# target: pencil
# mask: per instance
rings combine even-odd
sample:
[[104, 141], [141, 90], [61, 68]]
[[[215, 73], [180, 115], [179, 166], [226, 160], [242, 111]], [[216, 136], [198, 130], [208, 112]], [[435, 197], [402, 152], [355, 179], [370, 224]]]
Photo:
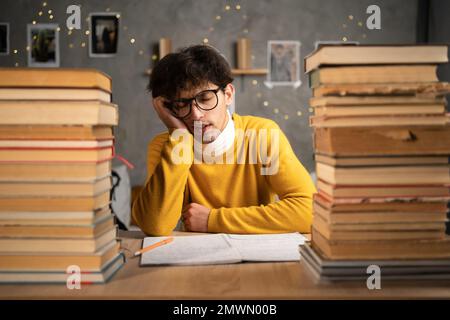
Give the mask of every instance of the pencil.
[[141, 249], [141, 250], [135, 252], [134, 255], [134, 256], [138, 256], [146, 252], [156, 248], [163, 245], [167, 244], [173, 241], [174, 239], [173, 237], [169, 237], [169, 238], [162, 240], [151, 245]]

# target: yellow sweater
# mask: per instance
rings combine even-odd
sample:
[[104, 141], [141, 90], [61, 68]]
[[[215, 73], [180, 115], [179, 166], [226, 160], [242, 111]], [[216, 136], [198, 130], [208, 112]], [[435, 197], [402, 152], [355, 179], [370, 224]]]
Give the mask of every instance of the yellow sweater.
[[[279, 134], [279, 165], [277, 174], [261, 175], [261, 168], [268, 162], [249, 164], [248, 155], [245, 164], [238, 164], [236, 150], [233, 164], [224, 163], [220, 164], [195, 163], [191, 160], [189, 163], [175, 164], [171, 159], [172, 152], [181, 143], [193, 150], [193, 137], [187, 141], [173, 141], [167, 132], [157, 136], [149, 143], [147, 159], [147, 179], [144, 188], [133, 203], [132, 216], [140, 228], [148, 235], [169, 235], [176, 226], [184, 205], [193, 202], [203, 205], [211, 209], [208, 222], [208, 232], [241, 233], [269, 233], [298, 232], [309, 233], [312, 222], [312, 194], [316, 192], [314, 185], [308, 173], [296, 157], [287, 139], [276, 123], [271, 120], [258, 117], [232, 115], [236, 130], [267, 129], [268, 144], [271, 148], [270, 130], [277, 130]], [[249, 152], [249, 139], [245, 139], [242, 145], [245, 153]], [[275, 201], [274, 195], [279, 196], [279, 201]], [[193, 152], [189, 159], [193, 160]]]

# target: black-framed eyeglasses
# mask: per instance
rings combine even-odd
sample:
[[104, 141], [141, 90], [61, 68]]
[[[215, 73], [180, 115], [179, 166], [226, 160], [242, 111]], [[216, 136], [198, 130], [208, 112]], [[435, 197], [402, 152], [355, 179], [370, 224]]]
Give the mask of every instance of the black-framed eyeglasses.
[[219, 90], [223, 89], [222, 87], [218, 87], [220, 88], [201, 91], [192, 98], [181, 99], [173, 101], [167, 101], [164, 103], [165, 107], [169, 109], [174, 116], [178, 118], [187, 118], [191, 114], [193, 101], [195, 101], [197, 108], [198, 108], [204, 111], [209, 111], [217, 107], [219, 99], [217, 94]]

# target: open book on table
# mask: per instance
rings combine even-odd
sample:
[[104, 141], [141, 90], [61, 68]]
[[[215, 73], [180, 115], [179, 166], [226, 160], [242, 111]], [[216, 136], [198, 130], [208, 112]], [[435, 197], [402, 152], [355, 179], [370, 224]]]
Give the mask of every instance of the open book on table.
[[[249, 235], [227, 234], [213, 234], [193, 236], [176, 236], [172, 242], [149, 251], [142, 254], [140, 266], [159, 265], [191, 265], [224, 264], [244, 262], [295, 261], [300, 259], [298, 247], [305, 242], [306, 238], [302, 235], [298, 233], [286, 233], [282, 234]], [[146, 237], [143, 242], [143, 248], [167, 238], [168, 237]]]

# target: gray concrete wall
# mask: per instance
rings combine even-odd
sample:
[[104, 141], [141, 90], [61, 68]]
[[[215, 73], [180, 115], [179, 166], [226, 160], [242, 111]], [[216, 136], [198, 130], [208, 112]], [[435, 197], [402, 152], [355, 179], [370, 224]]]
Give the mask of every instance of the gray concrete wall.
[[[117, 131], [117, 152], [135, 164], [136, 168], [130, 172], [133, 185], [142, 184], [146, 174], [146, 146], [150, 139], [164, 129], [149, 103], [151, 97], [145, 90], [148, 80], [143, 71], [151, 66], [152, 49], [161, 37], [171, 37], [175, 48], [200, 43], [205, 38], [228, 57], [231, 63], [235, 64], [233, 48], [237, 37], [248, 36], [252, 41], [255, 67], [267, 67], [267, 40], [296, 40], [301, 42], [301, 58], [312, 51], [316, 40], [340, 40], [344, 37], [363, 43], [415, 43], [416, 36], [417, 1], [405, 0], [319, 0], [244, 0], [240, 1], [174, 0], [111, 0], [107, 1], [99, 0], [47, 0], [47, 7], [42, 7], [43, 0], [0, 0], [0, 22], [10, 22], [11, 50], [17, 49], [18, 53], [0, 57], [0, 66], [13, 67], [17, 62], [19, 66], [26, 66], [26, 25], [34, 20], [40, 23], [56, 22], [60, 24], [61, 67], [93, 67], [105, 72], [113, 78], [113, 100], [120, 106], [120, 124]], [[287, 135], [298, 157], [309, 170], [313, 170], [311, 130], [308, 125], [308, 99], [311, 93], [307, 85], [307, 78], [302, 74], [302, 85], [299, 89], [285, 88], [268, 89], [263, 85], [264, 77], [248, 77], [236, 79], [237, 96], [236, 111], [243, 115], [249, 114], [270, 118], [276, 121]], [[111, 58], [90, 58], [88, 54], [88, 38], [85, 34], [89, 24], [85, 19], [90, 12], [108, 11], [121, 13], [118, 55]], [[65, 27], [66, 7], [73, 3], [81, 4], [82, 30], [68, 35]], [[382, 30], [367, 30], [365, 26], [366, 9], [369, 4], [378, 4], [381, 8]], [[51, 8], [54, 19], [50, 20], [47, 11]], [[242, 7], [239, 11], [234, 7], [238, 4]], [[130, 38], [135, 38], [135, 44], [130, 43]], [[230, 5], [230, 10], [225, 10], [225, 5]], [[38, 17], [40, 9], [45, 13]], [[264, 100], [268, 102], [268, 106], [263, 105]], [[86, 43], [85, 47], [80, 46], [82, 42]], [[215, 19], [220, 14], [221, 20]]]

